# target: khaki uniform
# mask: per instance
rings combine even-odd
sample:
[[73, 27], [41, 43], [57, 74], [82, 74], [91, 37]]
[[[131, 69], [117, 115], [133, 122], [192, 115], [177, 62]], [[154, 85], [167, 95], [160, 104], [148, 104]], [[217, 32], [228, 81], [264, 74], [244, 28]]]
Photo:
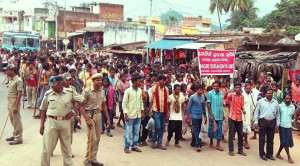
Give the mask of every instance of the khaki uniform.
[[18, 113], [13, 113], [14, 110], [16, 105], [18, 93], [19, 91], [23, 91], [23, 82], [21, 78], [16, 75], [11, 79], [9, 80], [8, 89], [7, 100], [8, 98], [8, 106], [7, 108], [9, 112], [9, 117], [12, 125], [14, 129], [13, 134], [14, 140], [18, 141], [22, 141], [22, 134], [23, 130], [22, 125], [20, 113], [20, 108], [17, 109], [19, 109]]
[[[43, 138], [43, 147], [41, 163], [42, 166], [50, 166], [50, 157], [57, 143], [58, 138], [60, 141], [64, 162], [64, 166], [68, 166], [73, 165], [72, 159], [71, 148], [71, 120], [62, 120], [62, 118], [66, 116], [71, 110], [72, 105], [72, 101], [83, 102], [83, 97], [75, 91], [73, 91], [67, 88], [63, 88], [62, 94], [55, 93], [52, 89], [46, 92], [45, 96], [41, 105], [40, 108], [41, 111], [46, 111], [47, 118], [45, 122], [45, 126]], [[53, 116], [61, 118], [56, 120], [49, 117], [49, 116]]]
[[[97, 91], [94, 88], [94, 86], [90, 86], [85, 89], [82, 93], [82, 95], [84, 98], [85, 109], [87, 116], [91, 118], [94, 122], [94, 124], [91, 129], [92, 129], [92, 136], [93, 134], [92, 143], [92, 162], [97, 162], [97, 154], [101, 135], [102, 127], [101, 110], [102, 112], [102, 104], [106, 102], [105, 92], [101, 89]], [[87, 147], [87, 152], [85, 157], [87, 162], [88, 160], [88, 146]], [[88, 131], [88, 140], [87, 145], [90, 145], [89, 144], [89, 139], [90, 141], [89, 134], [89, 130]]]

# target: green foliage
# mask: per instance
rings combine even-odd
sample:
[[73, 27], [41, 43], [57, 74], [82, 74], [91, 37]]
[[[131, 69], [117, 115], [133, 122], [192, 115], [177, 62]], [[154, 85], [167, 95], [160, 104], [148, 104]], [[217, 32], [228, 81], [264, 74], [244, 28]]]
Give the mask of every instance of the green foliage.
[[[242, 30], [243, 27], [255, 27], [259, 24], [260, 24], [258, 17], [257, 19], [257, 14], [258, 8], [255, 7], [255, 1], [253, 0], [244, 0], [241, 7], [237, 7], [238, 9], [232, 11], [230, 19], [227, 20], [227, 22], [231, 24], [231, 27], [230, 27], [233, 31], [233, 29]], [[230, 2], [233, 3], [237, 3], [234, 1]]]
[[182, 21], [183, 16], [182, 14], [178, 12], [173, 10], [170, 10], [166, 12], [167, 13], [162, 14], [161, 19], [161, 23], [166, 25], [177, 26], [180, 22], [181, 21]]
[[286, 28], [285, 35], [290, 36], [294, 36], [300, 33], [300, 27], [298, 26], [289, 26]]
[[280, 28], [278, 29], [286, 28], [288, 34], [294, 34], [297, 30], [298, 29], [294, 27], [300, 26], [300, 0], [282, 0], [281, 2], [276, 4], [276, 10], [275, 10], [263, 17], [262, 21], [262, 25], [266, 27], [267, 31], [271, 32], [275, 28]]

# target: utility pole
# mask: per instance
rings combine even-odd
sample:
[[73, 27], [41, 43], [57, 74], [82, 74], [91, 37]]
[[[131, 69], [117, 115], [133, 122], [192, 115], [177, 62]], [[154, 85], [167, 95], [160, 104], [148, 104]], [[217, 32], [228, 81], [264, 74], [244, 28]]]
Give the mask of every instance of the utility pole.
[[[67, 39], [66, 25], [66, 0], [65, 1], [64, 14], [64, 29], [65, 35], [65, 39]], [[67, 52], [67, 46], [69, 45], [65, 44], [65, 52]]]
[[[150, 8], [149, 17], [147, 23], [148, 21], [148, 46], [151, 42], [151, 24], [152, 10], [152, 4], [153, 0], [150, 0]], [[146, 62], [149, 63], [150, 56], [150, 52], [148, 47], [147, 50], [147, 57]]]
[[55, 8], [56, 12], [55, 17], [55, 33], [56, 47], [56, 56], [58, 56], [58, 9], [57, 0], [55, 3]]

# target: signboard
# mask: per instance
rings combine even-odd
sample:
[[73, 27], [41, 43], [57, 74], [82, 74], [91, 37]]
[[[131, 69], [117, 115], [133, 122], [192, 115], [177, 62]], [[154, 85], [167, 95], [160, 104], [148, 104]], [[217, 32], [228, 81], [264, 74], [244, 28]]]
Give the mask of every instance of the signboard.
[[212, 50], [202, 49], [198, 49], [198, 54], [199, 68], [201, 75], [227, 75], [234, 74], [235, 51], [233, 50]]
[[62, 41], [64, 45], [67, 45], [71, 42], [67, 39], [65, 39]]
[[296, 82], [296, 76], [299, 75], [300, 75], [300, 70], [289, 70], [288, 72], [288, 76], [289, 80], [294, 81], [292, 82]]

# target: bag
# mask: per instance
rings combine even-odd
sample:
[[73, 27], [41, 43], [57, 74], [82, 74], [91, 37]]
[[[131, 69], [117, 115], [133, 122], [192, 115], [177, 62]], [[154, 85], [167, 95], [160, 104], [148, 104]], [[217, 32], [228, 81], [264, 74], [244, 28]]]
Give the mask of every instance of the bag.
[[203, 140], [203, 139], [208, 137], [208, 127], [205, 123], [204, 125], [204, 122], [202, 122], [201, 129], [199, 137]]
[[153, 118], [150, 118], [148, 122], [146, 127], [144, 127], [148, 130], [152, 130], [154, 133], [155, 129], [155, 122]]

